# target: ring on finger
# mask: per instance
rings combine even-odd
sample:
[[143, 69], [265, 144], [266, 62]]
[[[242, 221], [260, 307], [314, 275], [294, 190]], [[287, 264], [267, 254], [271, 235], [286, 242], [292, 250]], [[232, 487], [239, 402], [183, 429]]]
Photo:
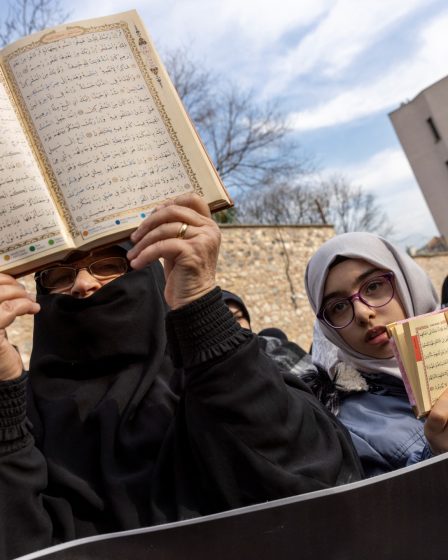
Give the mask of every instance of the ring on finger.
[[182, 239], [185, 237], [185, 234], [188, 227], [188, 224], [184, 223], [183, 222], [178, 232], [176, 237]]

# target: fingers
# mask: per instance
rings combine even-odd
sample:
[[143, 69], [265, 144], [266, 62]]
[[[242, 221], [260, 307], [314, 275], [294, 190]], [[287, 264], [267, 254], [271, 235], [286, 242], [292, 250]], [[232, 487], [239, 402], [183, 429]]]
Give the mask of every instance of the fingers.
[[142, 222], [137, 230], [131, 236], [132, 243], [137, 243], [141, 239], [152, 229], [164, 223], [177, 221], [181, 223], [185, 223], [198, 226], [202, 225], [212, 218], [208, 205], [197, 194], [183, 195], [156, 208], [151, 215]]
[[433, 451], [437, 453], [448, 451], [448, 390], [445, 390], [434, 405], [426, 420], [424, 429], [426, 437]]
[[131, 240], [136, 244], [127, 254], [133, 268], [140, 268], [146, 265], [150, 260], [162, 257], [169, 260], [177, 258], [179, 253], [187, 249], [183, 241], [197, 240], [198, 236], [203, 235], [218, 239], [218, 247], [220, 234], [218, 226], [212, 219], [208, 205], [196, 195], [184, 195], [163, 206], [157, 208], [155, 212], [149, 216], [131, 236]]
[[163, 240], [153, 243], [148, 246], [142, 246], [141, 250], [132, 257], [129, 251], [128, 256], [131, 267], [136, 270], [139, 270], [145, 267], [149, 263], [154, 262], [158, 259], [162, 258], [169, 262], [173, 262], [177, 260], [185, 250], [185, 248], [180, 247], [177, 240], [168, 240]]
[[[186, 261], [187, 259], [207, 261], [218, 252], [220, 243], [220, 232], [218, 226], [215, 224], [198, 227], [188, 225], [183, 238], [177, 236], [181, 225], [180, 221], [172, 224], [163, 224], [151, 231], [133, 248], [126, 254], [133, 269], [139, 269], [156, 260], [162, 258], [167, 262], [175, 262]], [[197, 262], [195, 266], [201, 266]]]
[[0, 274], [0, 329], [6, 328], [19, 316], [27, 314], [35, 314], [40, 310], [40, 306], [35, 302], [35, 296], [27, 292], [24, 287], [13, 278], [4, 274]]
[[[160, 241], [172, 239], [175, 240], [184, 240], [191, 239], [195, 234], [195, 232], [199, 229], [185, 222], [176, 221], [171, 223], [162, 223], [158, 225], [151, 224], [151, 227], [135, 246], [128, 252], [128, 257], [130, 261], [137, 256], [142, 250], [151, 245]], [[184, 226], [185, 223], [186, 229]]]
[[168, 201], [162, 206], [167, 206], [174, 205], [183, 206], [189, 208], [202, 215], [206, 217], [211, 217], [210, 209], [208, 205], [203, 198], [199, 197], [196, 193], [186, 193], [188, 194], [181, 195], [170, 201]]
[[207, 204], [198, 196], [189, 194], [177, 198], [157, 208], [140, 226], [131, 236], [134, 246], [127, 254], [132, 268], [138, 270], [159, 259], [164, 258], [165, 286], [165, 299], [172, 309], [186, 305], [210, 291], [216, 284], [216, 268], [221, 236], [219, 228], [212, 218]]

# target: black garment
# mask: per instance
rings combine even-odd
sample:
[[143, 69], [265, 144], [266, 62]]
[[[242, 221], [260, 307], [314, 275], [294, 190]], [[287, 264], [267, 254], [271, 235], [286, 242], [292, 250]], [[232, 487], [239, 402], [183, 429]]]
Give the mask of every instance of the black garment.
[[[287, 336], [282, 330], [275, 327], [269, 327], [261, 330], [258, 334], [260, 336], [274, 338], [278, 339], [281, 341], [287, 342], [288, 341], [288, 337]], [[305, 351], [302, 352], [305, 353]]]
[[300, 377], [305, 374], [311, 369], [315, 369], [311, 360], [311, 356], [304, 351], [300, 346], [286, 338], [282, 339], [275, 336], [267, 336], [261, 335], [261, 330], [258, 335], [260, 346], [263, 351], [267, 353], [270, 358], [276, 361], [280, 368], [296, 375]]
[[232, 302], [236, 304], [241, 311], [243, 316], [247, 321], [250, 326], [250, 315], [248, 310], [243, 300], [238, 296], [232, 292], [226, 290], [222, 290], [222, 297], [226, 304], [228, 304]]
[[441, 307], [443, 308], [448, 306], [448, 276], [447, 276], [444, 281], [442, 286], [441, 293]]
[[[107, 285], [87, 299], [79, 300], [63, 295], [40, 295], [41, 310], [36, 319], [27, 411], [24, 400], [26, 377], [0, 384], [0, 558], [7, 559], [66, 540], [193, 517], [319, 489], [360, 479], [360, 466], [344, 427], [323, 409], [300, 380], [277, 372], [275, 363], [259, 350], [257, 338], [234, 321], [217, 288], [193, 304], [167, 314], [166, 323], [171, 356], [166, 351], [163, 287], [160, 267], [154, 265], [142, 271], [132, 272]], [[26, 411], [33, 427], [26, 421]]]

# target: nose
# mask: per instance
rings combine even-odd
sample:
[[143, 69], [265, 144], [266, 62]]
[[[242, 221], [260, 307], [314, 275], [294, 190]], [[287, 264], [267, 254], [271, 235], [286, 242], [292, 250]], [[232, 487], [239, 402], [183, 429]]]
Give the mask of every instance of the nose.
[[375, 317], [375, 309], [362, 302], [359, 298], [353, 300], [354, 313], [355, 317], [355, 322], [360, 325], [364, 325], [368, 323], [371, 318]]
[[77, 298], [85, 298], [90, 296], [98, 290], [103, 285], [85, 269], [80, 269], [76, 277], [75, 282], [72, 287], [70, 291], [70, 295]]

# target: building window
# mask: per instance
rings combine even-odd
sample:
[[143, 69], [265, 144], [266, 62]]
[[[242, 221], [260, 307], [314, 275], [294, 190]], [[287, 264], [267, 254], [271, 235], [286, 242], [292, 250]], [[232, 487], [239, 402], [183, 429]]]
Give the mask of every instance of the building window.
[[435, 124], [432, 118], [430, 117], [425, 121], [429, 124], [428, 125], [432, 132], [434, 139], [435, 142], [439, 142], [441, 139], [441, 137]]

